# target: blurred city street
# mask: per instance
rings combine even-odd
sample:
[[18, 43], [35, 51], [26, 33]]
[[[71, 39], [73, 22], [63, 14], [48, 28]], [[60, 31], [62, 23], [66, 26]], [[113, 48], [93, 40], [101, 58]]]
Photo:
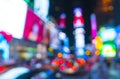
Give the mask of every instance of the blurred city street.
[[120, 11], [119, 6], [120, 8], [120, 0], [0, 0], [0, 79], [120, 79]]

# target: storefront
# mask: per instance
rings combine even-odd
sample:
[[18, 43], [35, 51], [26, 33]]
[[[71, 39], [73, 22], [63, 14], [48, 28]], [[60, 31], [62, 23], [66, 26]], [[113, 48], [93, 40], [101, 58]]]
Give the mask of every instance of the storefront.
[[22, 59], [27, 59], [27, 60], [32, 58], [35, 57], [36, 53], [36, 50], [37, 44], [38, 43], [27, 40], [21, 39], [22, 40], [16, 39], [14, 38], [10, 43], [10, 57], [14, 59], [19, 59], [24, 58]]

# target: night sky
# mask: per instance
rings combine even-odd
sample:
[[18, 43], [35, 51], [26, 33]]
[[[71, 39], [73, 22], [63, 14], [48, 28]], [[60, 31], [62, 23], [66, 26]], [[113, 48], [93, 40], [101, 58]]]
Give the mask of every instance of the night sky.
[[74, 46], [74, 42], [73, 29], [74, 31], [73, 24], [73, 18], [74, 14], [73, 16], [73, 11], [75, 7], [81, 7], [83, 10], [83, 17], [85, 21], [85, 32], [86, 30], [85, 35], [85, 43], [88, 44], [86, 43], [91, 43], [90, 30], [90, 14], [94, 12], [96, 5], [97, 0], [50, 0], [50, 4], [49, 15], [54, 17], [56, 20], [57, 22], [59, 18], [59, 17], [62, 12], [66, 13], [67, 17], [67, 23], [66, 27], [67, 26], [64, 31], [65, 31], [65, 32], [68, 36], [70, 40], [70, 46]]

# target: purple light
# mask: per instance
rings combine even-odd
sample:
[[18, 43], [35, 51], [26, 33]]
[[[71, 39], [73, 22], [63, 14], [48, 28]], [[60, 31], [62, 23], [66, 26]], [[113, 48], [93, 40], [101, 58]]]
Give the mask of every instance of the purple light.
[[97, 35], [97, 27], [96, 18], [95, 14], [91, 14], [91, 30], [92, 38], [94, 39]]

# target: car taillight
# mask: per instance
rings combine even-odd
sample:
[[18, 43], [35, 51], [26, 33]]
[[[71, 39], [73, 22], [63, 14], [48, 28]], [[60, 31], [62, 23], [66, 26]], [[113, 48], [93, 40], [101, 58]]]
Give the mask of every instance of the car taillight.
[[72, 62], [68, 61], [66, 61], [66, 67], [71, 68], [73, 66]]
[[76, 62], [81, 66], [85, 65], [86, 61], [83, 59], [78, 58], [77, 57]]
[[74, 71], [78, 70], [78, 67], [77, 66], [73, 66], [72, 68]]
[[3, 72], [5, 69], [5, 67], [1, 66], [0, 67], [0, 72]]
[[59, 62], [60, 65], [64, 63], [64, 60], [62, 59], [60, 59]]
[[65, 66], [61, 65], [60, 68], [61, 71], [64, 71], [65, 70]]

